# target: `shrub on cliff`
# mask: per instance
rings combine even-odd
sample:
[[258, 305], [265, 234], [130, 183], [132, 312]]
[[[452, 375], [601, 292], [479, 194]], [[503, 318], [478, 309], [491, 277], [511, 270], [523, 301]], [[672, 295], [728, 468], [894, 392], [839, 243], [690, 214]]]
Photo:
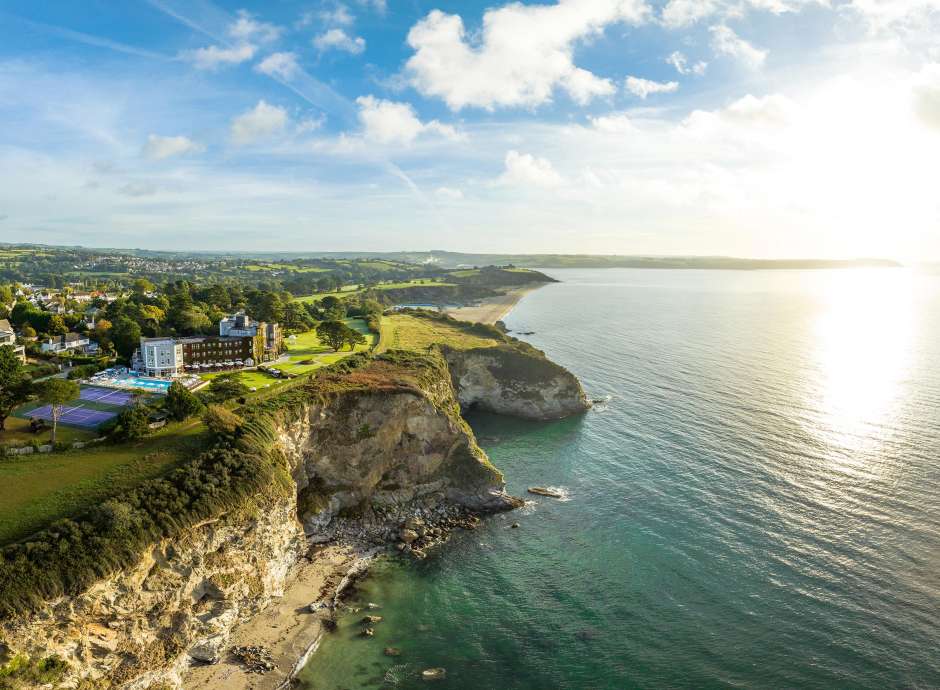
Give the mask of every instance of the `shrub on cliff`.
[[270, 487], [276, 478], [275, 462], [269, 453], [244, 453], [232, 448], [218, 447], [201, 454], [198, 458], [160, 478], [147, 481], [77, 517], [60, 520], [25, 541], [5, 547], [0, 552], [0, 617], [7, 617], [39, 609], [48, 601], [60, 596], [80, 594], [97, 581], [120, 569], [134, 565], [148, 545], [159, 539], [169, 537], [200, 521], [242, 504], [249, 497]]

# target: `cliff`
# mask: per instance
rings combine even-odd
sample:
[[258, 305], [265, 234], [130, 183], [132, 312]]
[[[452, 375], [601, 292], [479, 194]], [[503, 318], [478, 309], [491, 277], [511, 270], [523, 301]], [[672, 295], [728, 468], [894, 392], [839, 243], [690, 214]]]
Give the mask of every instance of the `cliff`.
[[[37, 535], [32, 542], [5, 550], [0, 585], [11, 587], [0, 595], [0, 610], [19, 612], [0, 623], [0, 642], [21, 661], [54, 658], [54, 680], [65, 687], [118, 688], [179, 687], [179, 671], [195, 661], [212, 662], [225, 652], [233, 626], [262, 610], [281, 593], [295, 563], [308, 552], [308, 544], [346, 538], [376, 545], [399, 541], [402, 522], [416, 516], [454, 516], [459, 509], [483, 513], [514, 508], [522, 503], [504, 492], [504, 479], [479, 447], [460, 413], [461, 404], [530, 417], [551, 418], [585, 409], [584, 394], [572, 375], [541, 357], [499, 348], [497, 352], [474, 351], [419, 354], [396, 352], [374, 358], [355, 356], [286, 392], [245, 406], [218, 435], [218, 445], [176, 479], [183, 488], [197, 470], [233, 472], [218, 463], [221, 452], [262, 458], [246, 478], [232, 483], [232, 501], [221, 495], [212, 503], [226, 508], [200, 513], [191, 507], [172, 517], [174, 526], [89, 586], [79, 574], [85, 563], [56, 560], [53, 549], [70, 550], [64, 531]], [[93, 538], [103, 553], [121, 552], [118, 545], [142, 543], [146, 535], [125, 533], [148, 522], [140, 496], [158, 495], [157, 484], [122, 502], [120, 496], [109, 510], [124, 515], [119, 525], [94, 515], [81, 525], [96, 525]], [[45, 591], [61, 592], [30, 611], [21, 610], [32, 600], [20, 592], [14, 601], [11, 593], [28, 577], [40, 577], [28, 568], [32, 554], [41, 552], [45, 578], [61, 578]], [[524, 355], [538, 360], [517, 371]], [[541, 375], [547, 390], [536, 395]]]
[[464, 409], [475, 408], [499, 414], [537, 420], [559, 419], [583, 412], [590, 406], [578, 379], [564, 368], [544, 357], [543, 353], [517, 342], [493, 347], [466, 349], [442, 348], [459, 402]]

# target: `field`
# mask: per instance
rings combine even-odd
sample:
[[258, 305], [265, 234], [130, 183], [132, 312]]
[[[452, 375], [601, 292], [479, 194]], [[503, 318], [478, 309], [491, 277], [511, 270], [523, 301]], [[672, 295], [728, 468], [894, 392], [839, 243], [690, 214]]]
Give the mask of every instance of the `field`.
[[[242, 383], [250, 388], [262, 388], [270, 386], [275, 386], [283, 382], [283, 380], [275, 378], [261, 371], [254, 370], [238, 371], [238, 378]], [[210, 381], [215, 378], [226, 372], [219, 372], [200, 375], [200, 378]]]
[[[382, 283], [373, 287], [374, 290], [385, 290], [398, 289], [419, 286], [427, 287], [428, 286], [453, 286], [455, 283], [450, 283], [437, 279], [427, 278], [429, 279], [416, 279], [408, 281], [392, 282]], [[328, 296], [339, 297], [347, 297], [364, 290], [358, 285], [343, 286], [341, 291], [314, 294], [296, 298], [296, 301], [305, 302], [313, 302], [318, 301]]]
[[204, 442], [204, 428], [199, 420], [170, 425], [156, 434], [140, 441], [113, 446], [105, 444], [93, 448], [59, 453], [8, 457], [0, 459], [0, 544], [21, 538], [55, 520], [81, 511], [145, 480], [159, 475], [176, 462], [193, 457]]
[[[294, 340], [289, 339], [285, 340], [288, 350], [288, 361], [272, 365], [277, 369], [293, 374], [303, 374], [325, 365], [333, 363], [351, 354], [348, 349], [335, 352], [328, 346], [320, 342], [314, 330], [301, 334], [297, 334]], [[366, 336], [366, 345], [357, 346], [356, 351], [368, 350], [375, 342], [376, 336], [369, 331], [364, 321], [360, 319], [346, 319], [344, 323]]]
[[458, 325], [453, 325], [443, 321], [418, 317], [406, 314], [395, 314], [382, 318], [382, 350], [399, 349], [422, 351], [427, 350], [430, 345], [444, 343], [459, 349], [494, 346], [498, 344], [498, 340], [469, 333]]
[[[51, 425], [38, 433], [33, 433], [30, 429], [28, 420], [11, 415], [6, 419], [4, 431], [0, 432], [0, 446], [9, 444], [20, 445], [36, 442], [40, 444], [50, 443], [51, 437]], [[77, 441], [85, 441], [98, 436], [94, 432], [82, 429], [60, 425], [57, 434], [57, 440], [64, 443], [71, 443]]]

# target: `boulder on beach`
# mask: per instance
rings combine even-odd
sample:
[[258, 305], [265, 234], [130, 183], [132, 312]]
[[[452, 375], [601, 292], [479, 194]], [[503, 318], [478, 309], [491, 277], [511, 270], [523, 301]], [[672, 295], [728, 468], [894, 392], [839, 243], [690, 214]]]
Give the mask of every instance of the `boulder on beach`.
[[401, 535], [402, 541], [409, 544], [413, 542], [418, 539], [418, 533], [413, 530], [409, 529], [403, 529]]

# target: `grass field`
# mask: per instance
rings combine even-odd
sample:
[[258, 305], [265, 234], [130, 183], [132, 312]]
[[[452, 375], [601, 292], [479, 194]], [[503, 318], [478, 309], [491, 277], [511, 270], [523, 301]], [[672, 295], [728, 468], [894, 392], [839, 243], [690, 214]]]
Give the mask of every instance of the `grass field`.
[[382, 350], [399, 349], [423, 351], [433, 344], [447, 344], [455, 348], [462, 349], [493, 346], [498, 344], [497, 340], [468, 333], [458, 325], [453, 325], [440, 321], [412, 316], [407, 314], [395, 314], [383, 317], [381, 326], [382, 330]]
[[[261, 371], [251, 370], [238, 372], [238, 378], [242, 383], [250, 388], [260, 388], [277, 385], [284, 381], [273, 377]], [[218, 373], [201, 374], [200, 378], [211, 381], [213, 379], [226, 372], [216, 372]]]
[[0, 458], [0, 544], [20, 539], [55, 520], [81, 511], [147, 479], [157, 476], [179, 461], [192, 458], [204, 444], [205, 430], [200, 420], [170, 425], [156, 434], [140, 441], [116, 445], [103, 445], [88, 449], [42, 455], [37, 454]]
[[[11, 444], [28, 444], [34, 441], [43, 444], [50, 442], [51, 438], [51, 427], [35, 434], [30, 431], [28, 420], [11, 415], [6, 419], [4, 431], [0, 431], [0, 446]], [[97, 436], [96, 432], [65, 426], [59, 426], [57, 440], [66, 443], [88, 440]]]
[[[287, 339], [285, 342], [287, 346], [289, 361], [273, 365], [277, 369], [293, 374], [303, 374], [325, 365], [333, 363], [351, 354], [348, 348], [339, 352], [335, 352], [328, 346], [320, 342], [315, 332], [313, 330], [297, 335], [295, 340]], [[346, 319], [344, 323], [366, 336], [366, 345], [357, 346], [355, 352], [367, 350], [374, 344], [376, 336], [368, 330], [365, 322], [360, 319]]]
[[290, 264], [250, 264], [241, 266], [242, 269], [253, 272], [264, 271], [279, 271], [297, 273], [321, 273], [331, 271], [327, 268], [307, 266], [298, 266]]
[[[408, 281], [392, 282], [384, 283], [374, 286], [374, 290], [386, 290], [397, 289], [420, 286], [427, 287], [429, 286], [434, 287], [453, 286], [455, 284], [436, 279], [416, 279]], [[347, 297], [364, 290], [358, 285], [343, 286], [341, 291], [321, 293], [295, 298], [295, 301], [306, 302], [308, 303], [318, 301], [328, 296], [339, 297]]]

